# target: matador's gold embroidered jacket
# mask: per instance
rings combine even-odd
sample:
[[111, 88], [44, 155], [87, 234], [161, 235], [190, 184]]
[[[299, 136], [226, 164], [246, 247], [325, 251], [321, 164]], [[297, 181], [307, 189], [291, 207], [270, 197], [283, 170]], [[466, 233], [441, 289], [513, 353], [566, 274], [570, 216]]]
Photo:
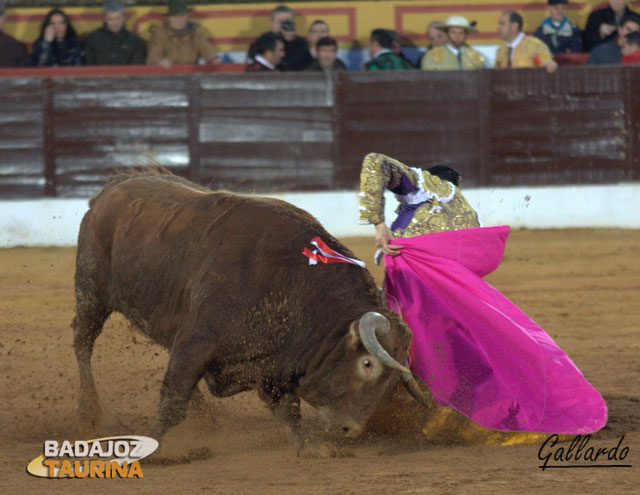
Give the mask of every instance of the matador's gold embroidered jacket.
[[426, 170], [410, 167], [396, 160], [381, 154], [371, 153], [366, 156], [363, 162], [360, 180], [360, 224], [376, 224], [384, 221], [384, 189], [394, 192], [401, 203], [397, 211], [399, 215], [391, 227], [394, 237], [400, 238], [416, 236], [430, 233], [478, 227], [479, 223], [476, 212], [470, 206], [458, 188], [451, 183], [431, 174]]

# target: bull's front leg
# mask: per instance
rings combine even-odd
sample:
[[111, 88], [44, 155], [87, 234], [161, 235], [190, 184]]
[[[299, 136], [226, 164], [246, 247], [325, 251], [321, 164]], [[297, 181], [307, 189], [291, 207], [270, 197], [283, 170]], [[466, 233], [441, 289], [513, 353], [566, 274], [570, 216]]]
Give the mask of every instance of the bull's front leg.
[[157, 421], [151, 432], [152, 437], [158, 439], [162, 437], [167, 430], [181, 422], [185, 417], [189, 402], [197, 383], [203, 375], [208, 364], [211, 346], [209, 342], [204, 342], [196, 338], [184, 338], [177, 340], [171, 351], [167, 370], [162, 384], [160, 402]]
[[260, 397], [268, 404], [275, 416], [284, 421], [286, 434], [298, 457], [313, 458], [344, 457], [352, 455], [340, 449], [332, 443], [324, 441], [320, 442], [311, 441], [306, 432], [303, 431], [301, 424], [300, 399], [294, 393], [286, 392], [275, 392], [268, 389], [258, 391]]

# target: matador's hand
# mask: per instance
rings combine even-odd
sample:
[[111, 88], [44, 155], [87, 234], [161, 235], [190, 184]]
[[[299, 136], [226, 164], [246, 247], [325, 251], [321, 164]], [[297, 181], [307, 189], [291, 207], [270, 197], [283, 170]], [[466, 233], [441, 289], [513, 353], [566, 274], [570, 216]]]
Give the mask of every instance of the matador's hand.
[[393, 256], [399, 255], [404, 246], [398, 245], [392, 245], [388, 243], [392, 238], [392, 234], [390, 230], [383, 221], [380, 223], [375, 225], [375, 229], [376, 233], [375, 240], [376, 247], [386, 254]]

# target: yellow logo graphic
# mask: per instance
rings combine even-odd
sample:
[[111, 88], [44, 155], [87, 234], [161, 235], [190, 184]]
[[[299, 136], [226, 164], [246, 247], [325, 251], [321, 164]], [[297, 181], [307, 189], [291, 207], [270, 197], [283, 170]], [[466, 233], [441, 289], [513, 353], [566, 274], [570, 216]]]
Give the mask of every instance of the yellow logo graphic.
[[139, 461], [153, 453], [158, 447], [158, 441], [152, 438], [143, 436], [115, 436], [71, 443], [66, 440], [60, 443], [56, 440], [45, 440], [43, 449], [44, 453], [30, 462], [27, 467], [27, 472], [33, 476], [49, 478], [142, 478], [143, 474]]

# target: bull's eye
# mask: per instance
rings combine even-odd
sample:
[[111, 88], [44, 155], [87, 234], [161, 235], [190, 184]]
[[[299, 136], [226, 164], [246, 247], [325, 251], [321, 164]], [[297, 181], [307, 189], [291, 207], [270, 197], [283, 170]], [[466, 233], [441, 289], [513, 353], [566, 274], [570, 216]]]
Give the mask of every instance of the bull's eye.
[[359, 361], [357, 371], [359, 375], [362, 379], [367, 380], [375, 379], [381, 374], [382, 370], [375, 358], [376, 357], [369, 356], [367, 357], [363, 356]]

